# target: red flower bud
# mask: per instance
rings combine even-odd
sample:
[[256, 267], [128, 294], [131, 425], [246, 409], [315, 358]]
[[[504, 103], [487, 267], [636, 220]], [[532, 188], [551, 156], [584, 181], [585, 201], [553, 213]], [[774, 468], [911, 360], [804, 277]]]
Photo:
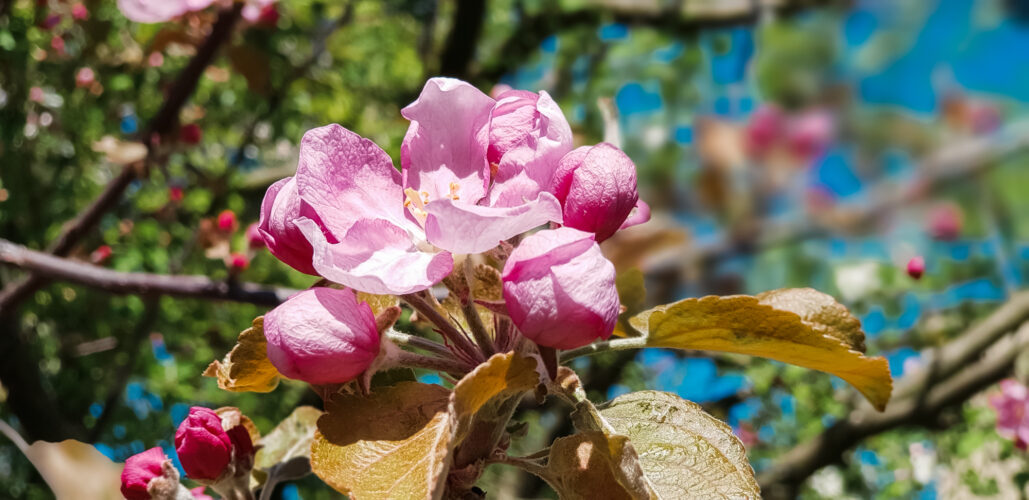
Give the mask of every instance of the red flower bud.
[[124, 497], [129, 500], [149, 500], [151, 496], [147, 488], [151, 480], [162, 476], [162, 464], [168, 459], [160, 447], [154, 447], [143, 452], [132, 456], [127, 459], [121, 474], [121, 491]]
[[71, 13], [73, 18], [77, 20], [84, 20], [88, 18], [89, 12], [87, 8], [81, 3], [77, 3], [72, 6]]
[[173, 186], [169, 188], [169, 199], [173, 202], [180, 202], [183, 198], [184, 192], [183, 187]]
[[202, 130], [196, 123], [191, 123], [182, 126], [180, 129], [180, 140], [184, 143], [192, 145], [200, 143], [202, 138]]
[[232, 210], [224, 210], [217, 216], [217, 224], [219, 229], [224, 232], [232, 232], [236, 230], [238, 226], [236, 215]]
[[107, 245], [101, 245], [94, 250], [90, 255], [91, 262], [98, 265], [102, 264], [108, 260], [113, 253], [111, 247]]
[[231, 270], [236, 271], [241, 271], [246, 269], [249, 265], [249, 260], [246, 255], [237, 252], [231, 254], [227, 259], [227, 265]]
[[187, 475], [194, 480], [215, 480], [226, 470], [232, 457], [232, 441], [222, 426], [221, 418], [212, 410], [202, 407], [192, 407], [187, 417], [180, 425], [175, 435], [174, 443], [181, 464]]
[[916, 280], [920, 279], [924, 273], [925, 269], [925, 262], [923, 256], [916, 256], [911, 258], [907, 264], [907, 274], [912, 278]]

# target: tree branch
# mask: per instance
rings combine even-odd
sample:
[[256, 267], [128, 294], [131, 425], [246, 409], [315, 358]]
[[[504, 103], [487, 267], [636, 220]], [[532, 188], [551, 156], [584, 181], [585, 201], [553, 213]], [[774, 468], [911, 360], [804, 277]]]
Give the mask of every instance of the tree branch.
[[[837, 422], [815, 438], [797, 446], [785, 454], [769, 469], [761, 473], [758, 478], [765, 498], [794, 498], [800, 485], [818, 469], [828, 464], [840, 461], [843, 453], [868, 437], [903, 426], [917, 426], [928, 427], [934, 425], [943, 410], [960, 404], [968, 398], [1000, 380], [1010, 372], [1018, 355], [1029, 347], [1029, 322], [1023, 322], [1016, 333], [1008, 334], [1014, 327], [1009, 319], [1013, 314], [1014, 306], [999, 309], [955, 341], [962, 351], [939, 356], [948, 360], [939, 369], [923, 370], [936, 373], [951, 372], [951, 377], [926, 377], [925, 372], [915, 372], [901, 380], [898, 386], [909, 387], [919, 383], [918, 390], [894, 399], [882, 414], [867, 407], [852, 412], [848, 417]], [[1026, 319], [1026, 297], [1028, 292], [1012, 299], [1021, 310], [1016, 315]], [[984, 345], [982, 339], [992, 338], [997, 341]], [[975, 363], [968, 362], [982, 355], [985, 350], [987, 354]], [[957, 351], [948, 347], [942, 351]]]
[[70, 282], [116, 294], [163, 295], [233, 301], [275, 307], [298, 290], [271, 287], [245, 282], [217, 281], [203, 275], [166, 275], [160, 274], [116, 271], [32, 250], [0, 238], [0, 262], [19, 267], [46, 281], [55, 280]]

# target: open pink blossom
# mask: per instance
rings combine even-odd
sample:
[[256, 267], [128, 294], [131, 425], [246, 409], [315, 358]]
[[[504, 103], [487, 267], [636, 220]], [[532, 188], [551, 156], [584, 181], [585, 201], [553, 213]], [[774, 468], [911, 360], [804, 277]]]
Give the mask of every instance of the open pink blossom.
[[829, 146], [835, 135], [835, 124], [832, 116], [829, 112], [820, 110], [811, 110], [792, 118], [786, 131], [786, 141], [790, 151], [798, 158], [804, 161], [810, 161], [822, 154]]
[[544, 230], [528, 236], [512, 252], [503, 269], [503, 294], [510, 317], [523, 334], [540, 345], [561, 349], [571, 349], [585, 345], [595, 340], [610, 337], [619, 313], [620, 305], [615, 283], [614, 265], [603, 256], [593, 234], [567, 227], [554, 230]]
[[504, 92], [496, 101], [464, 81], [435, 77], [428, 81], [417, 100], [401, 111], [411, 122], [401, 148], [403, 182], [412, 219], [423, 221], [428, 243], [447, 251], [462, 254], [482, 252], [494, 247], [501, 241], [548, 222], [561, 220], [561, 204], [546, 189], [561, 157], [571, 149], [571, 130], [556, 103], [544, 91], [538, 94], [515, 90]]
[[342, 383], [352, 380], [367, 369], [378, 355], [380, 342], [374, 316], [368, 303], [358, 303], [353, 291], [318, 287], [300, 292], [265, 315], [264, 322], [268, 358], [281, 374], [287, 377], [316, 384]]
[[176, 432], [174, 441], [179, 460], [187, 475], [193, 480], [216, 480], [225, 471], [231, 461], [233, 445], [229, 436], [223, 428], [221, 418], [212, 410], [202, 407], [192, 407], [186, 418], [179, 426]]
[[619, 148], [607, 143], [601, 143], [595, 146], [585, 146], [575, 149], [562, 158], [551, 182], [551, 191], [563, 204], [563, 225], [594, 233], [597, 243], [609, 238], [622, 226], [638, 202], [636, 166]]
[[990, 397], [990, 402], [997, 414], [997, 429], [1000, 434], [1014, 440], [1017, 448], [1025, 450], [1029, 447], [1029, 388], [1014, 379], [1006, 379], [1000, 382], [1000, 393]]
[[151, 481], [162, 476], [162, 465], [168, 458], [160, 447], [154, 447], [143, 452], [132, 456], [127, 459], [121, 474], [121, 492], [127, 500], [147, 500], [151, 498], [148, 488]]

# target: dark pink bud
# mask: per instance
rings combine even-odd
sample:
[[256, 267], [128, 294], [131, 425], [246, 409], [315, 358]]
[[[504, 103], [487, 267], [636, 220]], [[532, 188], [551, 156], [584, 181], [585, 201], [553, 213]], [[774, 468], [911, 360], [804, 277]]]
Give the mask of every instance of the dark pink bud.
[[71, 11], [72, 17], [77, 20], [84, 20], [88, 18], [89, 12], [87, 8], [81, 3], [77, 3], [71, 7]]
[[766, 104], [753, 113], [746, 127], [746, 135], [748, 148], [754, 154], [760, 156], [768, 152], [780, 139], [784, 131], [784, 119], [781, 111], [778, 107]]
[[177, 186], [173, 186], [169, 188], [169, 199], [173, 202], [179, 202], [183, 199], [184, 191], [182, 187]]
[[178, 428], [174, 440], [176, 450], [181, 464], [187, 475], [193, 480], [215, 480], [227, 469], [232, 456], [232, 441], [222, 426], [221, 419], [214, 411], [203, 407], [192, 407], [188, 415]]
[[607, 143], [601, 143], [595, 146], [584, 146], [571, 151], [562, 158], [551, 180], [551, 191], [563, 206], [563, 225], [585, 231], [595, 233], [597, 243], [607, 239], [618, 230], [637, 204], [638, 199], [636, 170], [632, 161], [619, 148]]
[[267, 27], [275, 27], [280, 19], [280, 14], [275, 4], [271, 3], [262, 7], [258, 16], [257, 24]]
[[249, 260], [246, 255], [236, 252], [228, 256], [226, 260], [229, 268], [234, 271], [241, 271], [247, 269], [249, 265]]
[[246, 233], [246, 237], [250, 248], [261, 248], [265, 246], [264, 238], [260, 231], [258, 223], [251, 223], [247, 228]]
[[168, 459], [160, 447], [154, 447], [143, 452], [132, 456], [127, 459], [121, 474], [121, 492], [127, 500], [149, 500], [151, 496], [147, 488], [151, 480], [162, 476], [162, 464]]
[[916, 280], [920, 279], [924, 273], [925, 269], [925, 262], [923, 256], [915, 256], [908, 261], [906, 270], [908, 275], [912, 278]]
[[232, 232], [236, 230], [238, 226], [238, 221], [234, 212], [230, 210], [224, 210], [217, 216], [217, 224], [219, 229], [224, 232]]
[[196, 123], [191, 123], [182, 126], [180, 129], [180, 140], [184, 143], [191, 145], [195, 145], [201, 142], [202, 136], [202, 130]]
[[109, 259], [113, 252], [111, 247], [107, 245], [101, 245], [94, 250], [90, 255], [90, 259], [92, 263], [99, 265], [105, 262]]
[[50, 42], [51, 48], [60, 54], [65, 54], [65, 43], [62, 37], [58, 36], [52, 37]]

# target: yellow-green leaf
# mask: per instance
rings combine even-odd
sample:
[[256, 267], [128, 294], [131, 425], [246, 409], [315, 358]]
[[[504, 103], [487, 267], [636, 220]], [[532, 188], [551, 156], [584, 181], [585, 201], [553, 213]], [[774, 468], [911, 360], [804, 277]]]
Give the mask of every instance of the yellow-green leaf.
[[322, 411], [310, 406], [299, 406], [290, 415], [283, 420], [269, 433], [258, 442], [261, 446], [255, 457], [255, 467], [264, 469], [268, 469], [277, 464], [286, 462], [297, 457], [309, 457], [318, 419], [322, 415]]
[[624, 395], [600, 406], [600, 414], [618, 433], [626, 435], [639, 455], [639, 463], [650, 483], [663, 499], [760, 498], [760, 491], [742, 444], [727, 425], [704, 412], [700, 406], [671, 394], [657, 391], [641, 391]]
[[508, 395], [512, 395], [534, 389], [540, 382], [539, 374], [536, 370], [537, 364], [535, 359], [510, 352], [495, 355], [462, 378], [454, 388], [453, 397], [453, 413], [458, 423], [457, 442], [461, 441], [473, 416], [482, 409], [490, 400]]
[[251, 327], [240, 333], [236, 346], [225, 357], [222, 361], [213, 361], [202, 375], [217, 378], [219, 387], [232, 392], [270, 392], [277, 386], [280, 375], [267, 357], [266, 348], [267, 344], [263, 331], [263, 316], [254, 319]]
[[881, 412], [890, 398], [892, 382], [887, 361], [881, 357], [865, 357], [864, 335], [858, 320], [830, 296], [810, 288], [774, 290], [754, 296], [712, 296], [684, 300], [645, 311], [630, 320], [633, 327], [647, 335], [647, 346], [729, 352], [764, 357], [837, 375], [860, 391]]
[[557, 439], [552, 444], [547, 465], [550, 476], [548, 480], [563, 500], [608, 499], [650, 499], [651, 494], [636, 452], [626, 436], [618, 435], [608, 435], [599, 431], [588, 431]]
[[448, 410], [451, 392], [437, 385], [406, 382], [378, 390], [370, 395], [335, 394], [326, 403], [326, 413], [317, 420], [318, 427], [311, 450], [311, 465], [314, 473], [333, 488], [355, 500], [396, 498], [413, 499], [437, 499], [441, 497], [448, 467], [455, 421]]

